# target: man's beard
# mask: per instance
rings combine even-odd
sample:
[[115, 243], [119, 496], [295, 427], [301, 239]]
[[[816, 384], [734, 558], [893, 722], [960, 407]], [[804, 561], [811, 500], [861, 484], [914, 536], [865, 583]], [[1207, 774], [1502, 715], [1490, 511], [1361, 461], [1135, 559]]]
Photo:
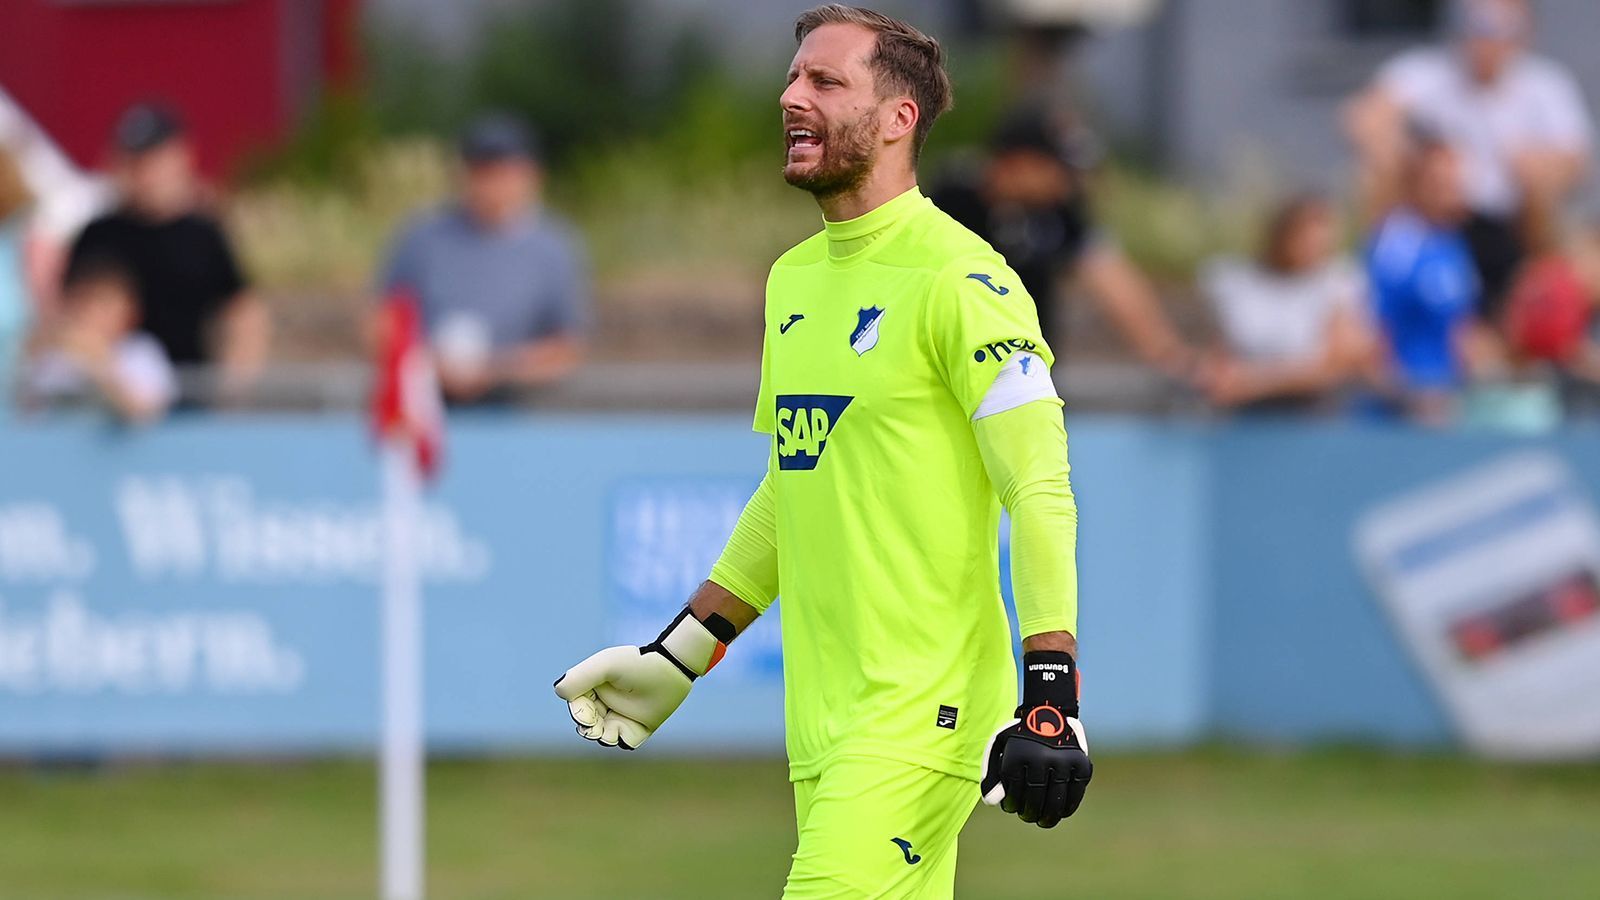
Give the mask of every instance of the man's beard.
[[865, 182], [875, 163], [878, 132], [878, 121], [874, 111], [868, 111], [855, 121], [829, 128], [823, 136], [823, 153], [819, 162], [806, 171], [793, 174], [785, 167], [784, 176], [787, 184], [807, 191], [820, 198], [838, 196], [854, 191]]

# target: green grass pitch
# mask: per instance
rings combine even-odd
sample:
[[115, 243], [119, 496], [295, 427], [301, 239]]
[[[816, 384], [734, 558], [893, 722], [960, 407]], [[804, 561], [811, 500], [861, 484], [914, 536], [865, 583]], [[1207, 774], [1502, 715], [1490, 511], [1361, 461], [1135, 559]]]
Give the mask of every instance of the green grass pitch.
[[[972, 900], [1053, 897], [1155, 900], [1314, 898], [1497, 900], [1504, 898], [1594, 898], [1600, 891], [1600, 766], [1508, 767], [1444, 757], [1396, 757], [1361, 751], [1272, 754], [1203, 750], [1098, 756], [1096, 778], [1081, 814], [1051, 832], [1040, 830], [980, 807], [962, 836], [957, 897]], [[87, 772], [0, 766], [0, 898], [127, 900], [138, 898], [361, 898], [375, 895], [375, 772], [367, 762], [344, 760], [293, 763], [118, 765]], [[791, 798], [781, 761], [766, 759], [688, 760], [644, 753], [621, 759], [443, 761], [429, 769], [429, 896], [433, 898], [693, 899], [777, 897], [794, 839]]]

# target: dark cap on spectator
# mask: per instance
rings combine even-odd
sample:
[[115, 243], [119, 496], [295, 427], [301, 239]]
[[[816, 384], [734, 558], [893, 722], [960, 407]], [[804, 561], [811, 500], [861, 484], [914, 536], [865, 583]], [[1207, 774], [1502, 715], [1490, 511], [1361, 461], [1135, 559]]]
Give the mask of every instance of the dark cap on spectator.
[[1529, 11], [1525, 4], [1512, 0], [1460, 0], [1456, 9], [1456, 28], [1464, 37], [1497, 40], [1517, 40], [1526, 36], [1531, 26]]
[[1085, 169], [1092, 167], [1100, 158], [1094, 139], [1086, 133], [1069, 134], [1045, 112], [1036, 108], [1023, 108], [1006, 116], [990, 138], [991, 151], [998, 154], [1021, 151], [1033, 151], [1054, 157], [1070, 168]]
[[1451, 145], [1445, 134], [1436, 124], [1414, 116], [1407, 116], [1403, 123], [1403, 132], [1409, 148], [1412, 152], [1431, 151], [1441, 149], [1448, 149]]
[[488, 163], [514, 159], [532, 161], [539, 161], [539, 150], [535, 136], [521, 120], [506, 114], [496, 113], [479, 117], [468, 124], [461, 134], [459, 148], [463, 160], [469, 164]]
[[139, 154], [156, 148], [185, 133], [186, 129], [182, 118], [172, 108], [158, 103], [148, 102], [134, 105], [125, 111], [119, 120], [114, 133], [114, 142], [117, 149], [127, 154]]

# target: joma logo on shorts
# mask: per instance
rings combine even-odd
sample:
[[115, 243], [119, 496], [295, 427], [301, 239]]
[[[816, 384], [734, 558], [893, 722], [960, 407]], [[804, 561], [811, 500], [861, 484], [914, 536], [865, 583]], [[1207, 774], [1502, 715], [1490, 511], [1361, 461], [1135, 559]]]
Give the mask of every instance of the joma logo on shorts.
[[903, 854], [905, 861], [908, 865], [914, 865], [921, 861], [921, 855], [912, 853], [912, 844], [904, 839], [896, 837], [891, 839], [892, 843], [899, 847]]

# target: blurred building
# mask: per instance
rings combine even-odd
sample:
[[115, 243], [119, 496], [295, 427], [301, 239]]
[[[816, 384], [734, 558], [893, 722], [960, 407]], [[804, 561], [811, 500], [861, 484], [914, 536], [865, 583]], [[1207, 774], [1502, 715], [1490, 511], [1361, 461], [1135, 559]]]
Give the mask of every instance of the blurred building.
[[227, 171], [245, 152], [287, 134], [327, 88], [349, 81], [355, 68], [357, 0], [231, 0], [227, 2], [171, 2], [167, 0], [6, 0], [0, 3], [0, 84], [78, 164], [91, 167], [100, 161], [115, 119], [128, 104], [155, 96], [168, 101], [184, 113], [194, 134], [204, 168], [212, 175]]
[[[946, 39], [962, 31], [987, 29], [1008, 21], [1026, 22], [1036, 27], [1071, 24], [1128, 25], [1145, 20], [1167, 0], [852, 0], [858, 5], [865, 5], [906, 19]], [[770, 64], [769, 51], [791, 44], [791, 23], [799, 13], [825, 0], [623, 0], [637, 10], [636, 18], [653, 23], [686, 24], [704, 28], [727, 41], [729, 57], [752, 66]], [[368, 0], [368, 8], [376, 20], [429, 36], [437, 45], [458, 49], [470, 46], [484, 17], [511, 9], [561, 2], [557, 0], [454, 0], [448, 4], [429, 0]]]
[[[792, 23], [799, 13], [825, 0], [626, 0], [635, 20], [654, 26], [663, 24], [703, 26], [715, 35], [729, 39], [730, 56], [741, 58], [792, 44]], [[485, 17], [522, 8], [556, 5], [563, 0], [452, 0], [448, 3], [435, 0], [368, 0], [369, 13], [378, 21], [427, 36], [440, 47], [462, 49], [471, 46]], [[868, 5], [896, 15], [909, 16], [927, 27], [949, 23], [963, 6], [988, 0], [861, 0], [856, 5]]]
[[[1107, 31], [1084, 47], [1079, 72], [1097, 121], [1123, 142], [1144, 148], [1156, 159], [1191, 177], [1237, 176], [1239, 167], [1266, 162], [1281, 176], [1328, 186], [1341, 182], [1349, 154], [1340, 132], [1339, 105], [1393, 55], [1417, 44], [1448, 40], [1452, 2], [1445, 0], [1165, 0], [1153, 21], [1139, 28]], [[1593, 0], [1540, 0], [1536, 5], [1535, 50], [1570, 67], [1592, 98], [1600, 94], [1600, 58], [1591, 50], [1600, 40], [1600, 20]]]

